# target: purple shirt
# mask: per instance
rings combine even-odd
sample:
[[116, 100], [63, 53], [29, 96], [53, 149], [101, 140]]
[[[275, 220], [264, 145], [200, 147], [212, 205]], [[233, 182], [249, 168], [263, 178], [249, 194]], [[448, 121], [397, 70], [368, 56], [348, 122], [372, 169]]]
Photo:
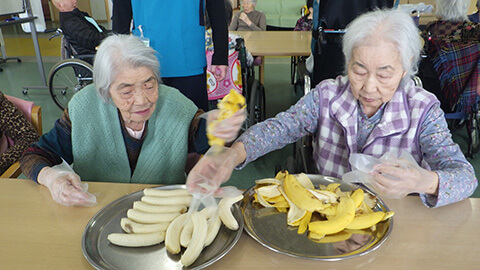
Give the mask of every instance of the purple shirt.
[[[426, 113], [424, 120], [420, 123], [417, 137], [423, 159], [433, 171], [439, 175], [439, 196], [420, 194], [423, 203], [429, 207], [436, 207], [456, 202], [467, 198], [472, 194], [478, 185], [473, 168], [467, 160], [456, 143], [452, 139], [444, 115], [437, 102]], [[245, 146], [247, 157], [245, 162], [239, 168], [267, 153], [292, 143], [309, 134], [317, 134], [325, 127], [317, 125], [321, 117], [331, 117], [327, 115], [321, 115], [322, 107], [330, 104], [322, 104], [322, 92], [318, 86], [285, 112], [280, 113], [276, 116], [252, 127], [243, 134], [239, 139]], [[369, 121], [360, 121], [356, 123], [360, 123], [359, 129], [368, 128]], [[356, 139], [366, 141], [362, 136], [367, 136], [371, 133], [366, 132]], [[339, 146], [345, 141], [338, 141]], [[336, 87], [332, 83], [330, 87]], [[376, 125], [383, 122], [379, 121]], [[356, 116], [360, 117], [361, 113]]]

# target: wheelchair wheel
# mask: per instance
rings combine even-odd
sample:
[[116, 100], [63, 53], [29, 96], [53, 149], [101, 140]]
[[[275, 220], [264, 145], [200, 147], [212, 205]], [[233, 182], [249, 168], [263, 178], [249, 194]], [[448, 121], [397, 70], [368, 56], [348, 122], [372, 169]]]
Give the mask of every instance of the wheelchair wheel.
[[52, 98], [55, 103], [63, 111], [74, 94], [93, 81], [93, 66], [84, 61], [76, 59], [65, 59], [55, 65], [52, 69], [49, 75], [49, 90]]
[[250, 126], [262, 121], [265, 120], [265, 91], [263, 86], [258, 80], [254, 80], [251, 87], [249, 103], [248, 104], [248, 122]]

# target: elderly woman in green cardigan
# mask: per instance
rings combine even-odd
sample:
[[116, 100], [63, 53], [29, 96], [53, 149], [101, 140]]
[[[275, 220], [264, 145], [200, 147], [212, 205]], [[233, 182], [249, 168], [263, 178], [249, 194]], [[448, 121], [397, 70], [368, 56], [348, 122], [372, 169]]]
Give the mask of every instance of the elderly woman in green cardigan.
[[[159, 63], [152, 48], [148, 48], [137, 37], [125, 35], [112, 35], [101, 43], [94, 62], [94, 84], [85, 87], [72, 98], [62, 117], [56, 122], [54, 128], [28, 149], [21, 158], [21, 168], [26, 176], [49, 189], [54, 200], [63, 205], [89, 205], [96, 200], [82, 187], [81, 180], [91, 181], [162, 184], [178, 184], [185, 183], [188, 154], [207, 152], [208, 146], [206, 135], [207, 120], [197, 117], [204, 112], [199, 109], [176, 89], [163, 85], [159, 73]], [[229, 141], [234, 140], [245, 116], [240, 112], [218, 127], [214, 135]], [[214, 121], [219, 112], [213, 111], [210, 118]]]

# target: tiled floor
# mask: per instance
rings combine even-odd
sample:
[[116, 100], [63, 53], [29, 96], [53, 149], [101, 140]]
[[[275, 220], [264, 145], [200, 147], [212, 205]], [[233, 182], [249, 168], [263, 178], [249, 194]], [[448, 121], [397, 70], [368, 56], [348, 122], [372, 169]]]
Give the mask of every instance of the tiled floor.
[[[21, 55], [22, 62], [18, 63], [14, 61], [0, 65], [4, 70], [0, 75], [0, 89], [3, 93], [34, 101], [37, 104], [42, 106], [43, 128], [44, 132], [48, 132], [53, 126], [55, 120], [59, 118], [62, 112], [55, 105], [49, 94], [47, 89], [29, 89], [27, 95], [22, 95], [22, 86], [36, 86], [41, 85], [41, 80], [35, 59], [30, 35], [24, 33], [18, 29], [11, 29], [2, 29], [8, 46], [12, 42], [16, 42], [10, 50], [7, 46], [7, 55], [11, 57]], [[265, 80], [267, 117], [273, 116], [277, 113], [286, 109], [291, 105], [294, 99], [293, 88], [290, 82], [290, 58], [284, 57], [266, 57]], [[283, 149], [271, 153], [250, 164], [242, 170], [234, 172], [231, 181], [242, 188], [248, 188], [253, 184], [253, 180], [268, 177], [274, 177], [275, 165], [284, 165], [286, 157], [292, 154], [292, 147], [288, 146]], [[60, 60], [58, 42], [47, 42], [51, 34], [39, 34], [43, 61], [47, 78], [49, 71], [54, 64]], [[463, 132], [454, 133], [454, 138], [464, 150], [467, 146], [466, 136]], [[480, 176], [480, 157], [468, 160], [474, 165], [478, 176]], [[475, 197], [480, 197], [480, 189], [476, 189]]]

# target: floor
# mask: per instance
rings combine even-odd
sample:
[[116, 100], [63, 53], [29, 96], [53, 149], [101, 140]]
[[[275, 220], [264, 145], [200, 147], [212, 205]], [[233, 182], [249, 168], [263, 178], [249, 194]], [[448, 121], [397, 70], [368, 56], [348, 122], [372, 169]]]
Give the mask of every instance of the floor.
[[[43, 131], [48, 132], [53, 126], [55, 121], [61, 116], [62, 112], [54, 103], [49, 94], [47, 89], [35, 88], [35, 86], [41, 86], [42, 82], [37, 65], [30, 34], [24, 33], [19, 25], [2, 29], [6, 44], [7, 57], [21, 57], [22, 62], [10, 61], [0, 65], [4, 70], [0, 75], [0, 90], [6, 94], [33, 101], [42, 107]], [[265, 64], [266, 116], [270, 117], [288, 108], [294, 101], [293, 87], [290, 82], [290, 57], [266, 57]], [[247, 188], [252, 185], [254, 180], [274, 176], [275, 169], [278, 165], [283, 166], [286, 158], [292, 154], [292, 146], [288, 146], [283, 149], [278, 150], [267, 155], [248, 165], [242, 170], [234, 172], [230, 181], [241, 188]], [[59, 38], [55, 38], [50, 41], [48, 39], [52, 34], [39, 33], [39, 40], [45, 72], [47, 77], [52, 66], [60, 60]], [[467, 147], [466, 132], [455, 132], [454, 139], [464, 151]], [[477, 157], [469, 160], [473, 165], [477, 173], [477, 179], [480, 175], [480, 153]], [[480, 197], [480, 189], [477, 189], [473, 197]], [[22, 91], [24, 87], [29, 87], [28, 93], [24, 95]], [[55, 24], [49, 23], [47, 28], [57, 27]]]

